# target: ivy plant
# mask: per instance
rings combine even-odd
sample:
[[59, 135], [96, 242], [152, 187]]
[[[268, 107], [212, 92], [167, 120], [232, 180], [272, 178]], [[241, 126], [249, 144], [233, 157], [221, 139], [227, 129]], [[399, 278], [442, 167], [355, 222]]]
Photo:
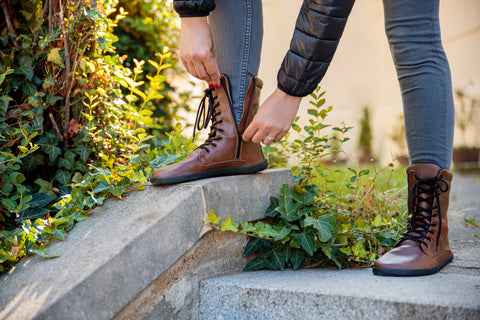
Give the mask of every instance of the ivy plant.
[[[292, 168], [294, 172], [294, 182], [292, 186], [284, 184], [279, 191], [279, 197], [270, 197], [270, 204], [265, 213], [265, 219], [254, 222], [233, 222], [230, 216], [223, 221], [212, 211], [204, 222], [219, 230], [246, 235], [250, 238], [244, 252], [244, 256], [256, 256], [245, 266], [244, 271], [252, 271], [265, 268], [282, 270], [286, 267], [297, 269], [301, 267], [334, 266], [340, 268], [369, 266], [377, 259], [378, 252], [392, 247], [405, 227], [403, 223], [406, 213], [404, 202], [404, 188], [395, 188], [382, 182], [379, 176], [389, 174], [378, 170], [363, 169], [358, 170], [340, 165], [330, 167], [325, 165], [324, 159], [332, 154], [336, 142], [344, 143], [349, 140], [343, 136], [352, 128], [344, 126], [331, 127], [323, 122], [333, 107], [324, 107], [323, 93], [318, 89], [313, 93], [309, 115], [308, 124], [301, 128], [296, 120], [292, 127], [301, 136], [289, 144], [285, 142], [269, 150], [277, 151], [274, 159], [283, 159], [287, 145], [297, 162]], [[334, 133], [329, 134], [324, 131], [330, 127]]]

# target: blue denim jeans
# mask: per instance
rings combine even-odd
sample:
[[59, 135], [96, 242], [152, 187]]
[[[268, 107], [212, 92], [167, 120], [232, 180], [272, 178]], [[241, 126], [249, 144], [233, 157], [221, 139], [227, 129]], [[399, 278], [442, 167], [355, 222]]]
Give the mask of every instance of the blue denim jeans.
[[[439, 0], [383, 0], [385, 19], [385, 29], [396, 69], [402, 95], [407, 143], [411, 163], [431, 163], [439, 165], [443, 169], [450, 169], [453, 145], [454, 113], [451, 79], [449, 65], [441, 43], [439, 19]], [[231, 81], [235, 114], [237, 123], [241, 116], [243, 99], [251, 76], [257, 74], [260, 60], [263, 32], [262, 7], [261, 0], [216, 0], [217, 8], [208, 16], [213, 34], [220, 71], [228, 75]]]
[[441, 41], [439, 18], [439, 0], [418, 1], [414, 0], [384, 0], [385, 29], [389, 43], [401, 90], [404, 111], [405, 129], [411, 163], [433, 163], [438, 165], [443, 169], [449, 169], [451, 165], [454, 129], [454, 108], [450, 69]]
[[216, 0], [216, 9], [210, 13], [208, 20], [211, 28], [220, 72], [226, 74], [230, 80], [235, 120], [238, 126], [242, 114], [244, 97], [250, 81], [250, 77], [258, 75], [263, 36], [263, 23], [262, 0]]

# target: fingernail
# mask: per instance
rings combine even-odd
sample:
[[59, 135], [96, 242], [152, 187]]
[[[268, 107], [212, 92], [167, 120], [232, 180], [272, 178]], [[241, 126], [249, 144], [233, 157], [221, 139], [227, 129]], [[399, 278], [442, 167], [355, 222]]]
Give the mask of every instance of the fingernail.
[[209, 84], [209, 88], [213, 89], [214, 87], [214, 85], [213, 84]]
[[217, 84], [215, 84], [215, 89], [218, 89], [219, 87], [219, 85]]

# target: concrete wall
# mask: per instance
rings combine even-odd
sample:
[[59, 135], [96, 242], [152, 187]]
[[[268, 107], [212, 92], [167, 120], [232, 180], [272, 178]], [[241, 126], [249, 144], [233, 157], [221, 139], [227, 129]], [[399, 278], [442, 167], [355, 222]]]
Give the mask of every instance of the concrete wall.
[[[397, 151], [395, 145], [388, 137], [391, 133], [392, 127], [399, 123], [399, 117], [402, 113], [401, 98], [394, 68], [384, 30], [383, 7], [381, 1], [357, 0], [330, 68], [321, 84], [322, 88], [327, 91], [327, 102], [335, 108], [327, 120], [332, 123], [338, 124], [344, 121], [350, 126], [356, 126], [350, 133], [351, 141], [345, 145], [347, 151], [352, 158], [356, 158], [359, 129], [359, 121], [362, 115], [362, 108], [368, 105], [371, 109], [372, 126], [374, 130], [374, 149], [384, 163], [389, 162]], [[480, 97], [480, 0], [442, 0], [440, 9], [442, 34], [445, 49], [450, 62], [454, 89], [466, 89]], [[276, 76], [278, 68], [288, 47], [295, 23], [296, 17], [302, 1], [282, 0], [264, 0], [264, 42], [261, 65], [259, 75], [265, 82], [263, 100], [276, 86]], [[469, 130], [467, 139], [471, 143], [480, 144], [480, 130], [478, 126]], [[305, 98], [299, 114], [305, 117], [309, 101]], [[480, 121], [480, 110], [474, 116], [474, 123]], [[456, 144], [462, 143], [458, 138], [456, 134]]]

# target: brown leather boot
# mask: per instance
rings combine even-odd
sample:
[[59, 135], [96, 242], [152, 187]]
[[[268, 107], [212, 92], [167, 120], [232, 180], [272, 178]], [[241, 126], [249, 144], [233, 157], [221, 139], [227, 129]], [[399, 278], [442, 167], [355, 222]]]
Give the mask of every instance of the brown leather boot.
[[[207, 140], [181, 162], [161, 168], [153, 172], [150, 182], [155, 185], [166, 185], [219, 176], [255, 173], [267, 168], [268, 164], [263, 154], [261, 145], [251, 142], [245, 142], [241, 139], [243, 133], [252, 120], [258, 110], [260, 93], [263, 83], [259, 78], [252, 77], [244, 100], [242, 117], [237, 128], [232, 107], [229, 79], [222, 73], [221, 78], [221, 85], [219, 89], [206, 89], [204, 98], [199, 107], [195, 127], [199, 129], [206, 128], [211, 119], [210, 132]], [[208, 107], [205, 111], [205, 100], [208, 96], [209, 102]], [[203, 124], [199, 123], [203, 113]]]
[[452, 173], [447, 170], [442, 170], [439, 166], [432, 164], [416, 164], [407, 168], [408, 184], [408, 207], [409, 217], [407, 230], [396, 244], [393, 249], [378, 259], [373, 268], [374, 275], [393, 276], [418, 276], [436, 273], [454, 258], [449, 246], [447, 214]]

